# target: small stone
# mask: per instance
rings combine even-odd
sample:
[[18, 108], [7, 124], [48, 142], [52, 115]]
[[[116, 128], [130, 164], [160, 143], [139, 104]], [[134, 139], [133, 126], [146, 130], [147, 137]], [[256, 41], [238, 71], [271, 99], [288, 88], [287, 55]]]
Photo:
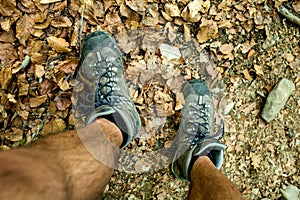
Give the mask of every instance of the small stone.
[[176, 59], [180, 59], [181, 58], [181, 54], [178, 48], [174, 46], [171, 46], [167, 44], [162, 43], [159, 47], [161, 55], [167, 59], [168, 60]]
[[286, 200], [300, 200], [299, 193], [300, 191], [296, 186], [290, 185], [288, 186], [287, 186], [286, 190], [280, 189], [281, 192], [283, 196]]
[[224, 115], [225, 115], [229, 114], [233, 107], [234, 107], [235, 103], [233, 102], [229, 102], [231, 103], [228, 103], [224, 111]]
[[272, 91], [270, 93], [267, 98], [266, 103], [263, 109], [261, 117], [266, 121], [269, 122], [275, 118], [276, 116], [284, 106], [289, 97], [295, 89], [295, 86], [293, 82], [287, 79], [283, 78], [283, 79], [279, 81]]

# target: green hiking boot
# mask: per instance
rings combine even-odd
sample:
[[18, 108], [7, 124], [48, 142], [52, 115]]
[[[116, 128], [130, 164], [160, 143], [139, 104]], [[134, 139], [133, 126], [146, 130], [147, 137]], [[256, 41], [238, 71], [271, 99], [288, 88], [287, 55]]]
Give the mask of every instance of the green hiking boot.
[[212, 136], [214, 116], [214, 106], [211, 94], [205, 82], [198, 80], [191, 80], [184, 86], [183, 91], [185, 101], [185, 105], [181, 112], [181, 119], [178, 132], [179, 136], [177, 148], [171, 167], [172, 173], [178, 178], [185, 181], [191, 180], [189, 176], [194, 163], [199, 156], [208, 156], [217, 168], [219, 170], [223, 162], [223, 152], [226, 146], [218, 140], [222, 139], [224, 129], [222, 121], [220, 129]]
[[81, 54], [81, 68], [80, 66], [79, 76], [86, 89], [84, 95], [81, 94], [84, 100], [79, 102], [75, 107], [75, 112], [80, 111], [80, 117], [85, 116], [86, 118], [85, 122], [88, 124], [92, 123], [96, 119], [102, 117], [114, 122], [120, 129], [123, 135], [123, 143], [121, 147], [127, 146], [130, 142], [138, 133], [141, 127], [141, 120], [134, 104], [130, 97], [129, 91], [124, 76], [124, 66], [122, 58], [122, 54], [113, 38], [107, 33], [102, 31], [98, 31], [90, 34], [84, 39]]

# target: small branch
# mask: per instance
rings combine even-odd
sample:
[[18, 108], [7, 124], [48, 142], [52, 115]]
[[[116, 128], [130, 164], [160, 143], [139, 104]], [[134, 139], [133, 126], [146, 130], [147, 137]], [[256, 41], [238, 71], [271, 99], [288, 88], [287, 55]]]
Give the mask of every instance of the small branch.
[[279, 9], [279, 13], [281, 14], [290, 21], [300, 26], [300, 18], [294, 14], [291, 12], [293, 11], [291, 11], [282, 5], [281, 5]]

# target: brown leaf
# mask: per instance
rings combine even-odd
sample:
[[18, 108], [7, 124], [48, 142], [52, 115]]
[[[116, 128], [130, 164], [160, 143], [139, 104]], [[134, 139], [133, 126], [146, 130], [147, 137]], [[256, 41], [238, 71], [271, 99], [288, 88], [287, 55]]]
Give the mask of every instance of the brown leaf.
[[19, 40], [22, 45], [26, 45], [26, 41], [31, 38], [31, 32], [33, 28], [34, 24], [34, 21], [29, 15], [25, 14], [22, 18], [17, 21], [16, 26], [16, 36]]
[[62, 132], [65, 130], [66, 126], [65, 122], [61, 119], [60, 118], [56, 118], [52, 120], [45, 125], [39, 134], [43, 136], [47, 136], [46, 135], [55, 133]]
[[59, 69], [67, 74], [69, 74], [73, 72], [74, 72], [74, 71], [77, 67], [79, 63], [79, 60], [78, 59], [74, 59], [72, 60], [68, 60], [64, 61], [60, 64]]
[[1, 23], [1, 28], [7, 32], [11, 29], [11, 25], [15, 23], [15, 21], [17, 21], [21, 16], [21, 12], [18, 11], [14, 13], [13, 12], [12, 16], [2, 19], [0, 23]]
[[294, 9], [296, 12], [300, 12], [300, 1], [299, 0], [295, 0], [292, 5]]
[[224, 54], [228, 54], [232, 52], [233, 48], [234, 48], [232, 44], [223, 44], [220, 48], [220, 52]]
[[47, 38], [48, 45], [55, 51], [59, 53], [66, 53], [71, 51], [71, 49], [69, 49], [69, 44], [66, 40], [62, 38], [58, 38], [53, 36]]
[[51, 22], [51, 26], [55, 27], [56, 28], [60, 28], [71, 27], [72, 25], [72, 23], [70, 19], [66, 16], [59, 16], [59, 17], [52, 20]]
[[183, 109], [183, 107], [185, 103], [184, 97], [183, 93], [179, 92], [177, 93], [176, 94], [176, 101], [175, 110], [180, 110], [182, 107]]
[[4, 16], [11, 16], [16, 8], [16, 0], [0, 0], [0, 13]]
[[40, 85], [39, 83], [39, 87], [38, 89], [40, 93], [40, 94], [45, 95], [43, 94], [48, 94], [55, 90], [56, 89], [56, 85], [55, 82], [48, 79], [45, 79]]
[[182, 17], [185, 21], [190, 22], [198, 22], [201, 18], [200, 11], [202, 7], [202, 0], [196, 0], [189, 2], [189, 3], [183, 10], [181, 14]]
[[44, 66], [40, 65], [35, 65], [35, 77], [39, 78], [43, 76], [45, 73], [45, 71]]
[[1, 43], [0, 41], [0, 59], [3, 63], [4, 60], [4, 63], [10, 61], [15, 60], [17, 58], [17, 54], [15, 50], [14, 45], [13, 45], [10, 43]]
[[251, 77], [249, 72], [246, 68], [244, 71], [243, 69], [243, 72], [245, 79], [250, 80], [253, 78]]
[[11, 128], [11, 131], [13, 132], [7, 131], [5, 134], [5, 138], [9, 140], [9, 141], [13, 141], [14, 142], [22, 140], [23, 136], [23, 130], [21, 129], [15, 128]]
[[0, 87], [3, 89], [7, 89], [7, 88], [9, 85], [11, 81], [12, 77], [12, 72], [11, 68], [1, 68], [0, 71]]
[[138, 12], [140, 14], [146, 11], [147, 3], [146, 1], [142, 0], [138, 1], [132, 0], [126, 0], [126, 5], [130, 7], [130, 8], [136, 12]]
[[0, 33], [0, 42], [14, 43], [12, 42], [14, 42], [16, 38], [15, 39], [15, 35], [12, 29], [10, 29], [9, 32], [5, 32], [5, 31]]
[[30, 107], [35, 108], [33, 107], [37, 107], [44, 103], [47, 99], [47, 95], [41, 95], [43, 96], [34, 97], [30, 98], [29, 101]]
[[58, 110], [63, 111], [67, 109], [71, 104], [71, 102], [68, 98], [58, 97], [53, 100], [56, 102], [56, 106]]
[[201, 25], [200, 24], [200, 29], [197, 35], [197, 38], [200, 43], [203, 43], [218, 36], [218, 27], [216, 22], [212, 20], [209, 20], [203, 19]]
[[261, 75], [265, 74], [264, 73], [261, 66], [254, 64], [254, 68], [256, 72], [256, 74]]
[[168, 15], [172, 17], [179, 17], [180, 15], [180, 11], [177, 5], [176, 4], [168, 3], [166, 4], [165, 5], [165, 10]]

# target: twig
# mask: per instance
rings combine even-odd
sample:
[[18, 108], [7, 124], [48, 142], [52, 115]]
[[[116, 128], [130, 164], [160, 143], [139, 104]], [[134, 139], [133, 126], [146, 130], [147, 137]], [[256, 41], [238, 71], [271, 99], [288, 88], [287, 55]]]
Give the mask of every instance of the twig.
[[[80, 45], [79, 49], [81, 50], [82, 49], [82, 45], [81, 41], [82, 43], [82, 38], [83, 24], [84, 17], [85, 7], [85, 0], [82, 0], [82, 5], [83, 3], [82, 7], [81, 16], [80, 23], [79, 38], [79, 45]], [[81, 56], [81, 53], [80, 54]]]
[[279, 9], [279, 13], [281, 14], [290, 21], [300, 26], [300, 18], [292, 13], [292, 11], [291, 11], [282, 5], [281, 5]]

